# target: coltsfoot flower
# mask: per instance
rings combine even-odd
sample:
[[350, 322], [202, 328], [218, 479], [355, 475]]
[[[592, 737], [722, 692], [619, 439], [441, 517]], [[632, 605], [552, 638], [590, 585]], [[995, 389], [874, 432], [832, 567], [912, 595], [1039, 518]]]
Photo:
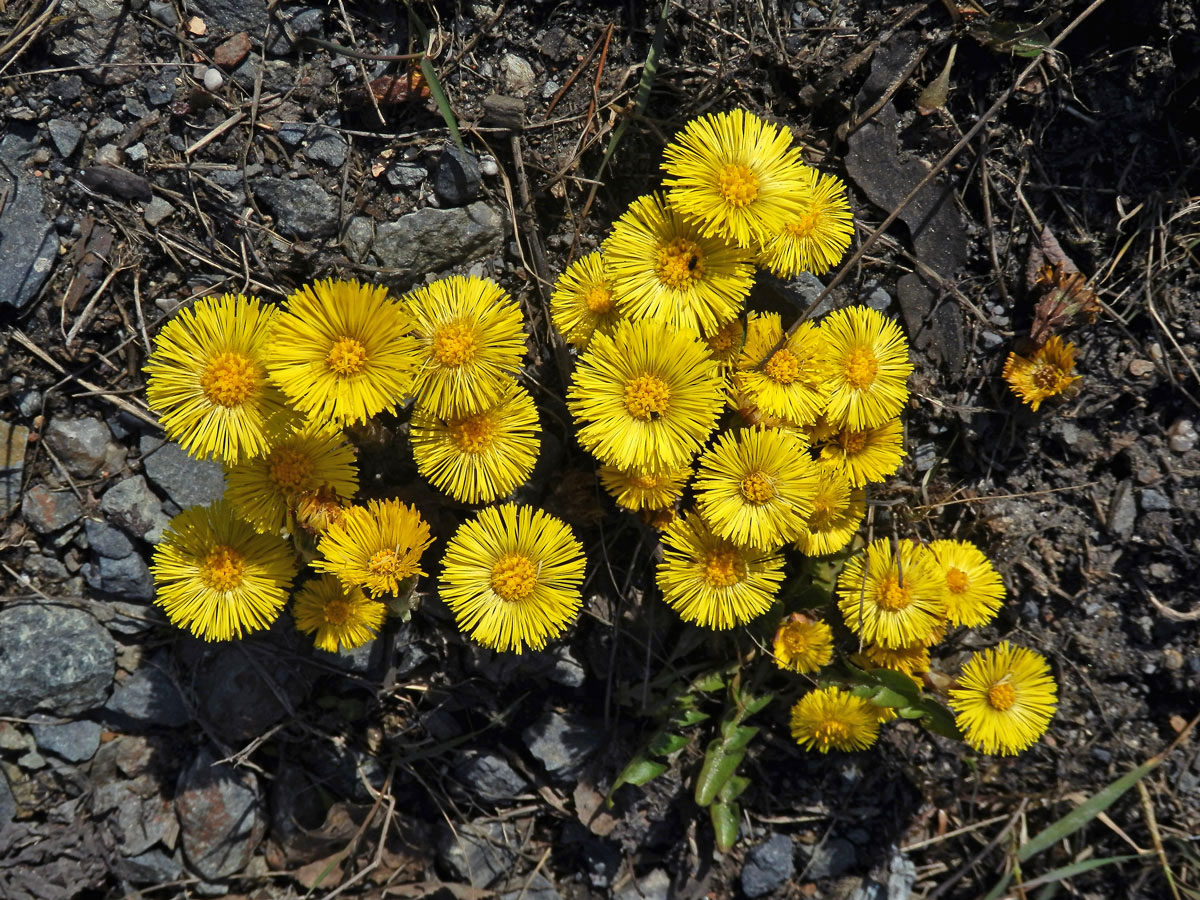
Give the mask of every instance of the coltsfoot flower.
[[830, 687], [809, 692], [793, 706], [790, 719], [791, 735], [803, 749], [827, 753], [831, 750], [854, 751], [868, 749], [877, 739], [880, 722], [874, 704], [836, 687]]
[[347, 588], [363, 587], [374, 599], [386, 594], [398, 595], [403, 582], [413, 577], [426, 574], [420, 569], [420, 558], [431, 542], [429, 527], [417, 509], [395, 500], [371, 500], [364, 506], [352, 506], [344, 510], [339, 520], [329, 526], [320, 540], [319, 549], [322, 557], [311, 564], [315, 570], [336, 575]]
[[293, 615], [298, 631], [314, 635], [314, 643], [317, 648], [333, 653], [338, 652], [339, 648], [354, 649], [375, 638], [385, 617], [386, 609], [384, 603], [368, 598], [360, 587], [347, 588], [336, 576], [327, 574], [306, 582], [298, 592], [293, 602]]
[[912, 540], [902, 539], [894, 550], [890, 540], [884, 538], [875, 541], [846, 565], [837, 582], [838, 605], [847, 626], [865, 641], [887, 648], [899, 648], [928, 643], [945, 618], [944, 583], [930, 550]]
[[831, 629], [827, 624], [799, 613], [794, 613], [783, 620], [776, 632], [773, 642], [773, 655], [775, 663], [779, 668], [802, 674], [815, 671], [831, 661], [833, 649]]
[[1030, 357], [1022, 356], [1014, 352], [1010, 353], [1004, 365], [1003, 378], [1009, 383], [1011, 390], [1036, 412], [1042, 402], [1051, 397], [1062, 395], [1083, 376], [1073, 374], [1075, 366], [1075, 346], [1056, 335], [1051, 337]]
[[826, 348], [826, 369], [830, 390], [825, 416], [834, 427], [858, 430], [879, 426], [900, 414], [908, 397], [907, 379], [914, 369], [908, 358], [908, 344], [898, 324], [870, 307], [854, 306], [833, 311], [822, 320], [821, 329]]
[[978, 751], [990, 754], [1013, 755], [1028, 748], [1044, 734], [1057, 707], [1057, 688], [1045, 658], [1036, 652], [1003, 642], [995, 648], [976, 653], [966, 663], [957, 681], [959, 687], [949, 690], [949, 702], [956, 715], [956, 723], [963, 732], [967, 744]]
[[814, 275], [824, 274], [839, 263], [850, 245], [855, 230], [845, 184], [835, 176], [809, 169], [810, 188], [803, 196], [803, 210], [786, 218], [781, 229], [766, 242], [758, 258], [759, 264], [781, 278], [789, 278], [806, 271]]

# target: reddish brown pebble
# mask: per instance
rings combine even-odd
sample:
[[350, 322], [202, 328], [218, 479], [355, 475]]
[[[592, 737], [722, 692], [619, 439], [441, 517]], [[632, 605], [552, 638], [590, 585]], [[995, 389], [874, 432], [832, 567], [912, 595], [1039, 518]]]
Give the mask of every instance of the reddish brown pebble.
[[225, 68], [233, 68], [240, 64], [245, 58], [249, 52], [251, 47], [249, 36], [246, 32], [241, 32], [230, 37], [216, 48], [213, 53], [213, 62], [218, 66]]

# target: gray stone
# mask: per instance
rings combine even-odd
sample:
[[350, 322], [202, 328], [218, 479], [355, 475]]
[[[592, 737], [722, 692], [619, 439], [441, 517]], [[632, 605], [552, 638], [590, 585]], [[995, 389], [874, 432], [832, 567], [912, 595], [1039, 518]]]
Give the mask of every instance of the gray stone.
[[989, 330], [985, 330], [979, 333], [981, 340], [985, 349], [994, 349], [1000, 346], [1004, 343], [1004, 338], [998, 334]]
[[918, 445], [913, 454], [913, 458], [915, 467], [918, 472], [924, 472], [930, 470], [937, 462], [939, 455], [939, 450], [937, 445], [932, 443], [923, 443]]
[[290, 147], [296, 147], [303, 141], [312, 127], [309, 123], [297, 122], [285, 122], [280, 125], [278, 131], [278, 136], [281, 142]]
[[428, 172], [423, 166], [405, 163], [398, 163], [388, 169], [385, 176], [389, 184], [396, 187], [401, 187], [409, 189], [419, 186], [426, 179]]
[[163, 511], [161, 501], [151, 489], [145, 477], [140, 474], [126, 478], [107, 490], [100, 501], [100, 508], [112, 521], [131, 535], [142, 538], [153, 544], [159, 542], [170, 520]]
[[28, 440], [29, 430], [25, 426], [15, 425], [0, 419], [0, 517], [5, 516], [20, 504], [22, 497], [22, 486], [24, 459]]
[[17, 811], [17, 805], [13, 795], [5, 772], [0, 768], [0, 833], [8, 825], [12, 823]]
[[1142, 511], [1164, 511], [1169, 510], [1173, 507], [1170, 499], [1160, 492], [1156, 490], [1147, 488], [1142, 490], [1140, 498]]
[[185, 875], [179, 851], [170, 854], [156, 847], [136, 855], [125, 857], [116, 854], [110, 861], [113, 874], [126, 881], [137, 884], [159, 884], [176, 881]]
[[165, 672], [155, 662], [147, 662], [129, 677], [115, 686], [113, 693], [105, 707], [105, 719], [125, 731], [135, 731], [143, 728], [158, 727], [176, 728], [188, 724], [191, 720], [178, 689]]
[[73, 476], [80, 478], [89, 478], [97, 473], [107, 458], [111, 432], [102, 420], [91, 418], [79, 418], [75, 419], [56, 417], [51, 421], [44, 434], [45, 444]]
[[499, 893], [499, 900], [561, 900], [561, 896], [551, 881], [539, 871], [531, 877], [521, 876], [511, 880], [509, 884], [509, 890], [504, 890]]
[[768, 840], [753, 847], [748, 853], [740, 876], [742, 891], [747, 897], [754, 898], [764, 896], [777, 888], [793, 876], [795, 870], [793, 841], [787, 835], [774, 834]]
[[1137, 508], [1130, 479], [1119, 484], [1112, 496], [1108, 513], [1108, 527], [1110, 531], [1124, 538], [1128, 538], [1132, 533], [1136, 522]]
[[147, 76], [144, 83], [144, 90], [148, 101], [151, 106], [164, 106], [174, 98], [176, 91], [176, 79], [179, 73], [178, 69], [174, 67], [168, 67], [158, 70]]
[[167, 2], [159, 2], [159, 0], [150, 0], [148, 7], [150, 16], [169, 28], [173, 28], [179, 24], [179, 17], [177, 12], [173, 3]]
[[61, 605], [10, 605], [0, 611], [0, 715], [23, 716], [38, 708], [62, 716], [71, 716], [93, 708], [103, 703], [113, 678], [115, 662], [115, 647], [111, 635], [95, 618], [80, 610]]
[[152, 600], [154, 596], [154, 586], [152, 574], [140, 553], [132, 553], [122, 558], [116, 559], [98, 555], [96, 562], [85, 567], [84, 574], [87, 583], [93, 588], [108, 594], [132, 600]]
[[571, 652], [569, 647], [564, 646], [557, 649], [552, 655], [553, 665], [548, 674], [549, 679], [557, 684], [572, 688], [581, 688], [586, 679], [586, 672], [582, 664]]
[[347, 224], [342, 240], [342, 248], [348, 258], [353, 262], [360, 263], [365, 259], [366, 255], [370, 250], [374, 239], [374, 229], [373, 220], [366, 216], [354, 216]]
[[377, 226], [373, 253], [382, 266], [395, 271], [387, 274], [404, 288], [424, 279], [429, 272], [438, 272], [494, 253], [501, 248], [503, 217], [496, 211], [481, 201], [464, 208], [445, 209], [425, 208]]
[[21, 575], [44, 579], [65, 579], [71, 576], [65, 565], [56, 557], [38, 554], [31, 554], [24, 559], [21, 568]]
[[22, 515], [26, 522], [38, 533], [43, 534], [59, 530], [76, 521], [82, 516], [82, 506], [74, 494], [67, 490], [50, 490], [45, 484], [37, 484], [27, 490], [22, 501]]
[[206, 505], [223, 497], [225, 488], [224, 474], [221, 464], [213, 460], [197, 460], [191, 457], [175, 442], [165, 442], [150, 436], [142, 436], [139, 447], [142, 457], [143, 468], [148, 478], [181, 508], [197, 505]]
[[123, 0], [68, 0], [60, 8], [68, 23], [66, 27], [56, 30], [50, 45], [51, 56], [60, 64], [87, 67], [83, 75], [92, 82], [106, 86], [125, 84], [138, 76], [138, 67], [127, 64], [139, 62], [140, 46], [136, 17], [130, 15]]
[[203, 878], [214, 881], [234, 875], [245, 868], [265, 831], [265, 822], [256, 779], [251, 772], [237, 769], [227, 764], [215, 766], [216, 756], [205, 746], [199, 752], [191, 765], [181, 773], [177, 786], [175, 805], [179, 820], [181, 844], [188, 862]]
[[524, 730], [523, 737], [530, 751], [544, 766], [552, 779], [565, 782], [576, 778], [588, 758], [598, 750], [602, 739], [601, 732], [589, 724], [573, 717], [569, 718], [554, 710], [549, 710], [533, 724]]
[[134, 553], [134, 546], [131, 540], [121, 531], [102, 520], [89, 518], [84, 520], [85, 533], [87, 537], [89, 548], [100, 557], [111, 559], [122, 559]]
[[500, 67], [507, 94], [518, 97], [526, 97], [532, 91], [535, 79], [535, 74], [530, 63], [522, 57], [510, 53], [501, 58]]
[[889, 870], [887, 882], [887, 900], [909, 900], [916, 883], [918, 875], [915, 863], [899, 849], [895, 849], [889, 863]]
[[485, 888], [507, 874], [517, 859], [516, 834], [511, 829], [507, 831], [501, 822], [478, 820], [461, 824], [457, 828], [457, 834], [447, 831], [439, 843], [438, 852], [439, 860], [457, 877], [465, 880], [477, 888]]
[[104, 116], [89, 132], [89, 137], [94, 143], [99, 144], [106, 142], [120, 135], [124, 130], [125, 126], [118, 120], [110, 116]]
[[104, 623], [110, 631], [123, 635], [135, 635], [146, 631], [152, 627], [166, 624], [168, 620], [163, 612], [159, 607], [138, 603], [113, 601], [105, 605], [111, 610], [111, 617]]
[[[263, 733], [288, 713], [276, 694], [287, 697], [293, 705], [301, 701], [309, 687], [300, 675], [280, 662], [271, 664], [269, 670], [252, 665], [242, 647], [233, 644], [223, 647], [213, 656], [203, 676], [196, 679], [196, 689], [202, 713], [207, 717], [219, 737], [234, 742], [247, 740]], [[268, 677], [273, 679], [274, 685], [267, 682]]]
[[306, 146], [303, 151], [306, 158], [313, 160], [331, 168], [340, 168], [345, 162], [348, 151], [348, 144], [338, 133], [324, 128], [321, 133]]
[[[805, 308], [815, 301], [824, 289], [825, 285], [819, 278], [808, 272], [803, 272], [786, 284], [790, 289], [798, 293]], [[829, 295], [811, 314], [812, 318], [820, 317], [833, 309], [833, 299]]]
[[44, 214], [41, 180], [33, 176], [24, 164], [24, 158], [36, 148], [36, 139], [27, 140], [18, 135], [15, 129], [0, 140], [0, 183], [0, 193], [7, 192], [6, 201], [0, 209], [0, 256], [5, 260], [0, 269], [0, 301], [21, 310], [37, 295], [50, 273], [58, 254], [59, 239], [49, 218]]
[[60, 156], [68, 159], [76, 150], [82, 137], [82, 130], [73, 121], [56, 118], [50, 120], [47, 124], [49, 134], [54, 145]]
[[803, 873], [805, 879], [814, 880], [828, 878], [836, 878], [857, 866], [857, 850], [851, 842], [843, 838], [833, 837], [809, 849], [809, 859]]
[[867, 294], [864, 301], [867, 306], [880, 312], [884, 312], [891, 305], [892, 299], [889, 293], [881, 287], [875, 286]]
[[79, 719], [58, 724], [52, 722], [49, 717], [38, 714], [33, 716], [32, 732], [39, 749], [56, 755], [70, 762], [83, 762], [91, 759], [99, 748], [102, 729], [99, 723], [86, 719]]
[[261, 40], [266, 33], [269, 20], [266, 0], [193, 0], [189, 3], [190, 9], [206, 23], [208, 38], [221, 38], [244, 30], [255, 40]]
[[140, 120], [149, 115], [149, 109], [141, 99], [135, 95], [126, 97], [125, 102], [125, 109], [127, 113], [135, 119]]
[[176, 210], [172, 204], [163, 198], [155, 196], [145, 208], [143, 214], [143, 218], [147, 226], [154, 228], [158, 226]]
[[126, 159], [130, 162], [136, 163], [145, 161], [148, 157], [148, 151], [144, 143], [138, 142], [128, 147], [125, 151]]
[[[307, 35], [317, 35], [321, 33], [323, 22], [323, 12], [318, 9], [302, 9], [284, 12], [290, 30], [297, 39]], [[271, 35], [267, 42], [267, 52], [276, 56], [281, 56], [291, 52], [294, 47], [293, 43], [277, 24], [272, 23]]]
[[479, 196], [481, 183], [481, 172], [477, 161], [473, 155], [464, 151], [455, 145], [449, 145], [442, 151], [435, 174], [434, 191], [444, 207], [456, 207], [465, 205]]
[[252, 183], [252, 188], [257, 198], [265, 204], [275, 218], [277, 227], [283, 234], [304, 240], [319, 237], [329, 237], [337, 232], [337, 206], [329, 195], [311, 179], [259, 178]]
[[663, 869], [654, 869], [648, 874], [623, 888], [616, 893], [614, 900], [668, 900], [671, 884], [669, 875]]
[[508, 764], [506, 760], [498, 754], [485, 751], [477, 754], [464, 754], [455, 768], [454, 773], [459, 782], [471, 793], [490, 803], [499, 803], [511, 800], [516, 796], [526, 792], [529, 788], [528, 782]]

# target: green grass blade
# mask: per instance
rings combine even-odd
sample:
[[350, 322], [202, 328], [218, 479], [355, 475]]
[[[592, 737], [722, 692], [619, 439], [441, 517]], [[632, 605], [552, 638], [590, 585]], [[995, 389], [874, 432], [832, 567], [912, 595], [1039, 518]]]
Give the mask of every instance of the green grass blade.
[[[455, 115], [432, 63], [426, 56], [422, 56], [420, 64], [421, 73], [430, 90], [430, 94], [447, 126], [451, 136], [457, 146], [465, 152], [465, 146], [462, 140]], [[409, 14], [409, 21], [419, 34], [422, 48], [429, 48], [429, 31], [414, 9], [410, 0], [405, 0], [405, 5]]]
[[[1087, 872], [1107, 865], [1124, 862], [1141, 858], [1138, 854], [1129, 854], [1120, 856], [1092, 859], [1070, 864], [1053, 870], [1023, 883], [1022, 887], [1026, 890], [1054, 883], [1083, 874]], [[1147, 858], [1153, 855], [1147, 853]]]

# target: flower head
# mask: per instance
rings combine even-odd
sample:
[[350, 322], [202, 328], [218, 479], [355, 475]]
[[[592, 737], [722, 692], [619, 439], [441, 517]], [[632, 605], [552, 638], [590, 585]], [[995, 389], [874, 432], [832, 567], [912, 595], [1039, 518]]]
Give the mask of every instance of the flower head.
[[794, 613], [783, 620], [776, 633], [773, 642], [774, 661], [779, 668], [801, 674], [815, 671], [830, 662], [833, 650], [831, 629], [827, 624], [799, 613]]
[[869, 306], [853, 306], [833, 311], [823, 321], [821, 327], [826, 343], [826, 362], [830, 393], [825, 415], [832, 425], [858, 430], [879, 426], [900, 413], [908, 396], [906, 381], [914, 368], [908, 360], [908, 343], [897, 324]]
[[681, 498], [685, 486], [692, 473], [690, 466], [658, 473], [622, 469], [612, 466], [602, 466], [598, 473], [602, 483], [619, 506], [634, 511], [664, 509], [671, 506]]
[[267, 628], [274, 622], [287, 600], [290, 583], [298, 571], [290, 545], [277, 536], [260, 534], [248, 523], [237, 517], [228, 501], [220, 500], [208, 506], [192, 506], [172, 518], [161, 542], [155, 547], [151, 568], [156, 590], [155, 603], [163, 608], [172, 624], [189, 629], [192, 634], [207, 641], [236, 639], [249, 632]]
[[459, 630], [486, 647], [520, 653], [527, 647], [540, 651], [549, 639], [559, 636], [579, 612], [585, 563], [581, 547], [568, 525], [539, 509], [510, 503], [486, 508], [459, 528], [446, 549], [439, 594], [455, 614]]
[[741, 318], [735, 318], [723, 324], [717, 331], [705, 338], [712, 359], [725, 368], [732, 367], [741, 353], [746, 338], [746, 322]]
[[859, 488], [870, 482], [881, 482], [898, 469], [905, 455], [903, 447], [903, 429], [899, 419], [892, 419], [879, 426], [858, 430], [845, 428], [838, 432], [821, 447], [818, 461], [822, 468], [842, 473], [853, 487]]
[[298, 527], [313, 535], [322, 535], [334, 524], [341, 521], [345, 511], [350, 505], [348, 497], [341, 497], [329, 484], [323, 484], [313, 490], [302, 492], [295, 498], [291, 509]]
[[468, 503], [485, 503], [508, 494], [529, 477], [538, 456], [540, 427], [536, 408], [529, 392], [511, 380], [504, 385], [498, 402], [477, 412], [442, 418], [419, 404], [413, 414], [410, 431], [414, 457], [420, 474], [457, 500]]
[[698, 222], [704, 234], [727, 240], [742, 248], [766, 242], [790, 220], [804, 213], [804, 199], [812, 190], [812, 180], [800, 158], [799, 150], [791, 147], [791, 136], [785, 128], [769, 124], [743, 109], [694, 118], [665, 150], [663, 166], [671, 206]]
[[715, 237], [706, 237], [697, 225], [683, 218], [656, 194], [638, 197], [618, 220], [604, 246], [605, 267], [621, 312], [632, 319], [653, 318], [675, 326], [711, 334], [740, 313], [753, 282], [752, 254]]
[[865, 554], [857, 556], [848, 563], [838, 579], [836, 592], [839, 598], [839, 608], [848, 627], [865, 641], [887, 648], [898, 648], [927, 643], [944, 618], [943, 584], [932, 555], [924, 546], [907, 539], [899, 540], [897, 554], [888, 538], [876, 540], [866, 548]]
[[829, 469], [821, 469], [816, 493], [813, 499], [813, 511], [796, 538], [795, 547], [808, 556], [822, 556], [839, 552], [852, 541], [865, 515], [865, 494], [863, 490], [851, 488], [849, 481], [843, 473]]
[[386, 607], [382, 602], [368, 598], [360, 587], [347, 588], [335, 576], [327, 574], [306, 582], [296, 595], [293, 604], [293, 615], [298, 631], [314, 635], [315, 647], [335, 654], [339, 648], [354, 649], [375, 638], [385, 617]]
[[611, 283], [606, 276], [602, 252], [595, 251], [572, 262], [559, 277], [551, 297], [551, 315], [554, 325], [567, 342], [581, 350], [587, 347], [594, 332], [610, 333], [620, 317]]
[[1003, 602], [1005, 594], [1004, 585], [992, 564], [976, 545], [967, 541], [937, 540], [930, 543], [929, 547], [944, 578], [946, 615], [951, 624], [975, 627], [985, 625], [993, 619]]
[[825, 407], [829, 390], [823, 364], [823, 344], [821, 331], [811, 322], [804, 322], [779, 349], [774, 349], [784, 335], [779, 314], [767, 313], [749, 318], [746, 340], [734, 374], [735, 389], [747, 397], [761, 413], [801, 426], [813, 423]]
[[1009, 354], [1003, 369], [1003, 377], [1018, 396], [1036, 412], [1043, 401], [1051, 397], [1063, 394], [1082, 376], [1072, 374], [1075, 366], [1075, 345], [1070, 342], [1063, 342], [1060, 336], [1054, 335], [1030, 357], [1025, 357], [1013, 352]]
[[392, 410], [411, 393], [417, 360], [415, 340], [408, 334], [413, 325], [399, 304], [389, 298], [386, 287], [331, 279], [304, 286], [290, 296], [270, 341], [267, 364], [271, 377], [294, 407], [319, 427], [332, 431], [351, 423], [362, 422], [379, 413]]
[[200, 300], [191, 308], [180, 311], [160, 332], [145, 370], [147, 404], [157, 413], [168, 438], [178, 442], [189, 455], [198, 458], [213, 457], [230, 464], [263, 454], [291, 416], [283, 396], [268, 380], [265, 361], [272, 328], [277, 318], [275, 311], [256, 298], [227, 294]]
[[759, 264], [781, 278], [790, 278], [804, 271], [817, 275], [823, 274], [839, 263], [850, 245], [854, 231], [853, 221], [844, 183], [835, 176], [807, 169], [810, 185], [803, 195], [802, 210], [785, 218], [781, 228], [766, 242], [758, 259]]
[[770, 609], [783, 576], [783, 560], [781, 556], [764, 551], [740, 547], [716, 535], [696, 513], [687, 513], [672, 522], [663, 533], [663, 558], [658, 567], [657, 583], [665, 601], [686, 621], [717, 630], [725, 630], [748, 622]]
[[518, 368], [525, 349], [521, 312], [516, 303], [492, 280], [472, 276], [450, 276], [417, 289], [405, 296], [403, 302], [416, 322], [415, 331], [424, 357], [416, 387], [419, 403], [439, 417], [461, 416], [495, 405], [503, 396], [505, 387]]
[[694, 332], [674, 329], [663, 323], [645, 319], [637, 322], [621, 321], [611, 336], [598, 334], [578, 360], [568, 395], [568, 406], [579, 428], [578, 441], [603, 462], [620, 468], [652, 471], [675, 470], [687, 466], [712, 431], [723, 404], [723, 385], [717, 364], [710, 359], [706, 348]]
[[410, 507], [396, 500], [372, 500], [365, 506], [355, 506], [345, 509], [340, 519], [326, 530], [319, 543], [321, 558], [313, 562], [313, 569], [335, 574], [347, 588], [358, 586], [364, 588], [375, 598], [385, 594], [399, 594], [402, 582], [412, 577], [425, 574], [419, 567], [421, 555], [432, 541], [428, 525], [415, 507]]
[[275, 445], [266, 455], [239, 464], [228, 470], [226, 495], [239, 515], [261, 532], [276, 534], [286, 525], [289, 510], [294, 510], [301, 497], [324, 486], [344, 497], [352, 497], [357, 490], [358, 481], [354, 449], [337, 434], [324, 433], [310, 428], [295, 432]]
[[878, 737], [879, 721], [873, 704], [837, 687], [813, 690], [800, 699], [792, 708], [790, 723], [791, 733], [799, 745], [805, 749], [828, 753], [831, 749], [843, 751], [864, 750], [874, 744]]
[[928, 671], [930, 666], [930, 657], [929, 648], [924, 644], [916, 644], [911, 646], [898, 648], [888, 648], [873, 644], [866, 647], [862, 655], [852, 660], [868, 668], [884, 668], [910, 675]]
[[958, 687], [949, 691], [949, 702], [956, 715], [956, 723], [964, 733], [967, 744], [978, 751], [990, 754], [1013, 755], [1028, 748], [1045, 732], [1057, 706], [1057, 688], [1045, 658], [1036, 652], [1003, 642], [996, 648], [975, 653], [967, 662], [957, 681]]
[[717, 534], [740, 545], [772, 550], [795, 538], [812, 512], [818, 481], [818, 470], [799, 439], [789, 434], [769, 429], [756, 428], [723, 433], [714, 445], [701, 456], [695, 484], [697, 504], [701, 513]]

